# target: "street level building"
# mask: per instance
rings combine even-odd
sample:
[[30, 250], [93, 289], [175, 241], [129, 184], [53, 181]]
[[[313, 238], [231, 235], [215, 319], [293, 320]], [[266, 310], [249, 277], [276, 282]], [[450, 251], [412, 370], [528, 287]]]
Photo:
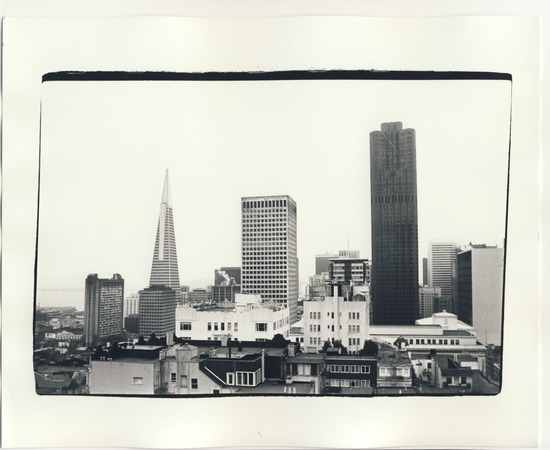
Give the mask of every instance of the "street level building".
[[86, 345], [95, 345], [104, 340], [117, 335], [122, 331], [123, 323], [124, 279], [118, 274], [114, 274], [111, 279], [100, 279], [97, 274], [91, 274], [86, 278], [85, 287], [85, 321], [84, 332]]
[[472, 326], [477, 330], [479, 339], [485, 344], [501, 345], [503, 294], [504, 260], [504, 249], [482, 245], [472, 245], [470, 249], [458, 254], [458, 319]]
[[287, 195], [277, 196], [247, 197], [241, 198], [242, 226], [242, 282], [241, 292], [251, 294], [260, 294], [263, 300], [273, 301], [287, 305], [291, 322], [294, 323], [297, 319], [298, 283], [297, 232], [297, 215], [296, 202]]
[[413, 324], [418, 317], [418, 233], [415, 129], [403, 129], [401, 122], [382, 123], [381, 130], [370, 132], [371, 208], [372, 255], [371, 294], [373, 303], [374, 323], [378, 325], [398, 325]]
[[350, 395], [371, 395], [377, 384], [377, 360], [376, 356], [367, 356], [335, 354], [328, 351], [325, 360], [324, 383], [323, 393]]

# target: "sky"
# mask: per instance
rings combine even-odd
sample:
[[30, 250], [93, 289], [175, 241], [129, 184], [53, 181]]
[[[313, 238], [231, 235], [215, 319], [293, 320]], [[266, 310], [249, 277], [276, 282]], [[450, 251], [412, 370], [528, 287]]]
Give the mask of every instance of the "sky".
[[[180, 283], [198, 287], [213, 283], [215, 268], [240, 265], [240, 197], [289, 194], [297, 203], [300, 282], [304, 284], [315, 271], [315, 255], [347, 248], [360, 250], [361, 256], [371, 259], [369, 133], [385, 122], [402, 121], [403, 127], [416, 129], [418, 196], [419, 258], [427, 257], [429, 240], [452, 240], [459, 244], [482, 243], [502, 246], [504, 237], [510, 106], [510, 83], [503, 81], [329, 81], [181, 82], [138, 81], [128, 82], [43, 82], [41, 137], [41, 176], [38, 275], [38, 302], [45, 305], [57, 302], [46, 290], [83, 290], [86, 275], [97, 272], [103, 279], [119, 272], [125, 280], [125, 293], [136, 292], [148, 285], [165, 171], [169, 168], [180, 278]], [[83, 296], [70, 300], [82, 307]]]

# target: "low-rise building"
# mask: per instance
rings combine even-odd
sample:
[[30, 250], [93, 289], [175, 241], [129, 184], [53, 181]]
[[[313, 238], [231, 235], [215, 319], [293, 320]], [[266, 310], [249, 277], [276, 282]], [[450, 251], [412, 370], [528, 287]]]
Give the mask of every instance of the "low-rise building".
[[413, 367], [411, 360], [405, 351], [382, 350], [378, 354], [377, 366], [378, 370], [377, 387], [384, 388], [392, 387], [401, 388], [408, 388], [412, 386]]
[[317, 351], [323, 348], [324, 343], [328, 341], [332, 344], [336, 341], [340, 341], [347, 349], [349, 353], [356, 353], [362, 348], [364, 341], [368, 338], [369, 328], [369, 303], [368, 298], [365, 294], [355, 295], [342, 295], [342, 290], [346, 286], [338, 285], [333, 285], [333, 295], [329, 297], [323, 297], [308, 301], [304, 301], [303, 329], [304, 345], [308, 353]]
[[295, 354], [292, 350], [284, 363], [285, 367], [285, 380], [286, 384], [292, 384], [301, 383], [310, 384], [313, 388], [311, 394], [320, 394], [323, 385], [322, 380], [322, 374], [325, 366], [324, 365], [325, 355], [318, 353], [301, 353]]
[[393, 346], [398, 338], [404, 339], [408, 353], [414, 352], [419, 353], [425, 352], [429, 353], [433, 349], [440, 353], [447, 353], [452, 355], [466, 353], [475, 356], [480, 362], [483, 372], [485, 365], [485, 347], [477, 339], [475, 330], [470, 326], [458, 320], [456, 315], [445, 312], [435, 313], [429, 318], [417, 320], [415, 325], [401, 325], [393, 326], [383, 325], [370, 327], [370, 338]]
[[325, 369], [323, 373], [324, 385], [323, 393], [349, 395], [371, 395], [377, 384], [377, 358], [373, 356], [348, 355], [336, 354], [328, 350], [325, 360]]
[[290, 328], [289, 311], [284, 304], [272, 302], [262, 302], [260, 295], [246, 294], [235, 294], [235, 303], [227, 302], [214, 305], [194, 308], [189, 305], [178, 305], [176, 309], [176, 336], [183, 339], [204, 340], [220, 340], [225, 337], [245, 341], [264, 341], [272, 339], [275, 335], [280, 334], [286, 339], [290, 336]]
[[434, 362], [434, 385], [439, 388], [458, 388], [464, 393], [472, 391], [472, 382], [473, 372], [471, 368], [467, 367], [462, 367], [450, 358], [445, 356], [434, 356], [433, 360]]

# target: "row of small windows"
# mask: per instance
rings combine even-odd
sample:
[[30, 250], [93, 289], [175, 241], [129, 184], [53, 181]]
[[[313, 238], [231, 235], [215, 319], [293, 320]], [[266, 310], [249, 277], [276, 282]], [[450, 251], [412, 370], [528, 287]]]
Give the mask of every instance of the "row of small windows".
[[451, 340], [445, 339], [409, 339], [409, 344], [413, 344], [420, 345], [428, 344], [449, 345], [460, 345], [460, 340], [458, 339], [449, 339]]
[[[207, 325], [207, 330], [209, 331], [213, 331], [211, 330], [217, 331], [219, 330], [224, 331], [227, 329], [227, 331], [231, 331], [232, 324], [231, 322], [227, 322], [227, 328], [226, 327], [226, 323], [222, 322], [218, 323], [218, 322], [211, 323], [213, 322], [208, 322]], [[238, 322], [234, 322], [233, 325], [233, 331], [238, 331]]]
[[[321, 312], [317, 311], [310, 311], [309, 316], [310, 320], [320, 320], [321, 318]], [[360, 318], [360, 313], [358, 312], [348, 312], [348, 319], [351, 320], [359, 320]], [[327, 312], [327, 317], [334, 319], [334, 312]], [[342, 314], [340, 311], [340, 318]]]
[[331, 373], [355, 373], [370, 374], [370, 366], [366, 365], [330, 365], [329, 369]]
[[234, 373], [230, 372], [226, 373], [226, 382], [228, 385], [245, 386], [254, 386], [258, 384], [260, 380], [259, 373], [257, 372], [242, 372], [241, 371]]
[[269, 207], [267, 208], [276, 207], [287, 207], [287, 200], [259, 200], [257, 201], [244, 201], [242, 204], [244, 209], [255, 208], [262, 208]]
[[366, 380], [344, 379], [325, 379], [325, 386], [336, 387], [362, 388], [366, 388], [370, 387], [370, 380]]
[[392, 376], [392, 375], [395, 369], [395, 375], [397, 376], [401, 376], [406, 377], [410, 376], [410, 369], [408, 368], [402, 368], [398, 367], [394, 369], [386, 367], [381, 367], [379, 371], [379, 376], [383, 377], [387, 377]]

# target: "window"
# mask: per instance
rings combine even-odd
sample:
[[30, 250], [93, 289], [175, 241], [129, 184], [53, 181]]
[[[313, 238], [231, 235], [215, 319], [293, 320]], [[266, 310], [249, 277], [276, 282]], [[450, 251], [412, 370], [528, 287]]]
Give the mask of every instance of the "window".
[[427, 363], [427, 368], [430, 369], [432, 368], [432, 363], [430, 362]]
[[176, 383], [177, 381], [177, 374], [174, 372], [172, 372], [170, 376], [170, 382], [172, 383]]
[[256, 331], [260, 332], [264, 332], [267, 331], [267, 323], [256, 323]]
[[234, 385], [234, 373], [232, 373], [228, 372], [227, 374], [226, 372], [226, 381], [228, 385]]
[[361, 386], [362, 388], [369, 387], [370, 387], [370, 380], [361, 380]]
[[218, 331], [218, 323], [216, 322], [214, 322], [214, 331]]
[[231, 331], [231, 324], [232, 326], [231, 322], [228, 322], [227, 325], [227, 330], [230, 331]]
[[364, 374], [369, 374], [370, 372], [370, 366], [366, 365], [362, 365], [361, 368], [361, 373]]
[[390, 369], [385, 367], [381, 367], [380, 370], [380, 376], [383, 377], [390, 376]]
[[357, 365], [352, 365], [351, 368], [351, 373], [359, 373], [359, 366]]
[[460, 384], [467, 384], [467, 378], [465, 377], [460, 377]]
[[397, 376], [409, 376], [409, 369], [407, 368], [397, 368], [396, 373]]
[[187, 387], [187, 376], [185, 375], [181, 375], [180, 378], [180, 386], [183, 387]]
[[234, 324], [234, 331], [237, 332], [238, 330], [238, 324], [236, 321]]
[[444, 340], [444, 345], [447, 345], [448, 343], [447, 339]]
[[344, 373], [349, 373], [349, 370], [350, 366], [348, 365], [342, 365], [341, 368], [341, 372]]
[[143, 383], [143, 378], [141, 377], [133, 377], [133, 384], [136, 385], [142, 385]]
[[198, 379], [196, 378], [191, 378], [191, 388], [194, 389], [198, 389]]
[[210, 322], [209, 321], [207, 327], [208, 331], [211, 331], [212, 329], [212, 323]]
[[338, 379], [330, 379], [330, 386], [333, 387], [339, 387], [340, 385], [340, 383]]
[[221, 330], [224, 331], [225, 329], [225, 323], [223, 322], [221, 322], [220, 327], [221, 325]]
[[355, 388], [359, 388], [360, 386], [360, 381], [358, 380], [353, 379], [351, 380], [350, 381], [350, 387]]
[[357, 311], [356, 317], [359, 321], [360, 318], [359, 311], [358, 313]]
[[191, 330], [191, 322], [180, 322], [180, 330]]
[[446, 382], [448, 385], [452, 385], [453, 383], [453, 378], [451, 377], [446, 377]]
[[459, 339], [455, 340], [455, 345], [459, 345], [459, 340], [457, 340]]
[[331, 365], [330, 367], [330, 371], [333, 373], [339, 373], [339, 366], [337, 365]]
[[356, 328], [357, 333], [361, 332], [360, 331], [360, 325], [357, 325]]
[[350, 380], [348, 379], [341, 379], [340, 382], [340, 386], [343, 387], [349, 387], [350, 385]]

